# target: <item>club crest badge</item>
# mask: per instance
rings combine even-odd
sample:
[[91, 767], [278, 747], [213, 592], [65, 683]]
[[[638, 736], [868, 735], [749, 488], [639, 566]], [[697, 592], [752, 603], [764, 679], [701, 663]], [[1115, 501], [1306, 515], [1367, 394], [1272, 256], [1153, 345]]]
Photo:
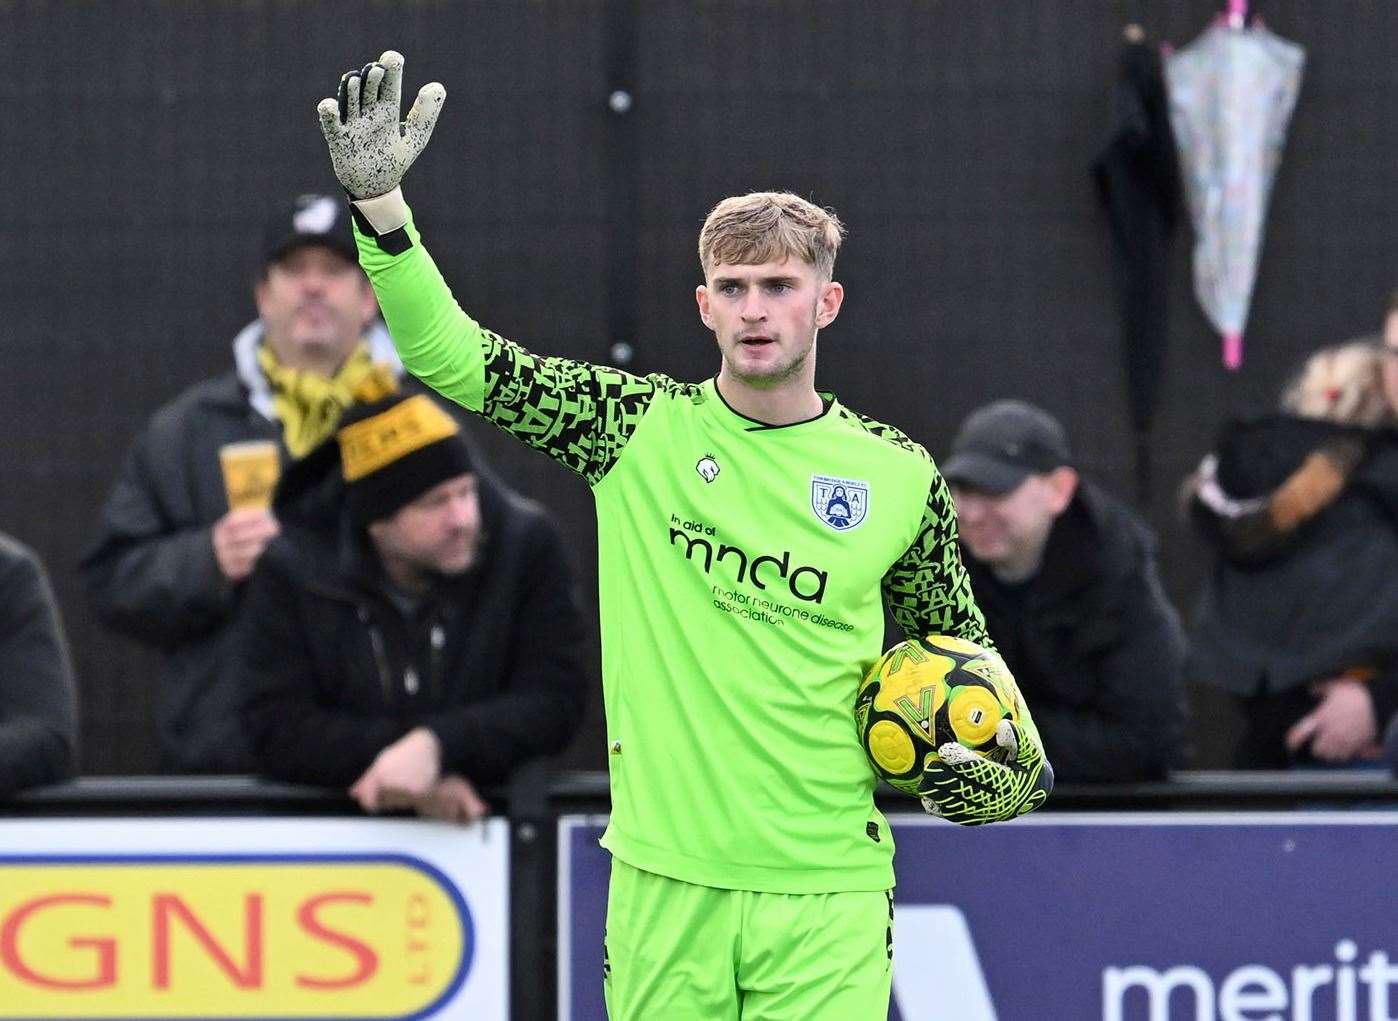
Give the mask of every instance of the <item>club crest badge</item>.
[[837, 531], [848, 531], [861, 525], [868, 514], [869, 488], [867, 482], [816, 475], [811, 478], [811, 507], [816, 516], [829, 527]]
[[706, 483], [712, 483], [720, 472], [720, 468], [715, 459], [711, 456], [705, 456], [699, 460], [696, 466], [696, 470]]

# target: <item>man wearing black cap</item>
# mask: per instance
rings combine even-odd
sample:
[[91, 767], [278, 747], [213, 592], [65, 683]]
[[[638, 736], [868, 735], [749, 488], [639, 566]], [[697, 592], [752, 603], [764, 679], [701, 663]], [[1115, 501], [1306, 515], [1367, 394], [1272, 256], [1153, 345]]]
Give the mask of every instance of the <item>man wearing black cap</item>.
[[978, 409], [964, 421], [941, 468], [956, 501], [963, 555], [989, 630], [1031, 704], [1046, 746], [1054, 750], [1055, 776], [1068, 782], [1141, 780], [1160, 777], [1179, 760], [1182, 738], [1182, 671], [1186, 645], [1177, 615], [1165, 596], [1157, 574], [1154, 536], [1131, 510], [1082, 478], [1072, 466], [1066, 431], [1051, 415], [1025, 402], [1005, 400]]
[[502, 782], [524, 758], [561, 749], [580, 722], [585, 687], [581, 653], [584, 631], [572, 571], [558, 531], [543, 510], [473, 469], [458, 423], [430, 397], [419, 394], [353, 409], [331, 443], [288, 471], [275, 502], [284, 529], [259, 562], [242, 608], [237, 672], [246, 731], [265, 772], [283, 780], [347, 788], [367, 811], [410, 806], [433, 816], [469, 822], [487, 811], [475, 785]]
[[[160, 768], [173, 772], [238, 772], [253, 765], [237, 727], [228, 676], [228, 629], [240, 588], [279, 526], [266, 501], [280, 466], [300, 457], [333, 432], [345, 408], [395, 391], [402, 368], [377, 314], [374, 295], [358, 266], [344, 201], [308, 193], [272, 215], [263, 240], [261, 268], [253, 290], [259, 317], [233, 339], [233, 369], [195, 385], [156, 412], [132, 447], [102, 511], [100, 533], [82, 565], [95, 610], [108, 625], [162, 652], [164, 660], [157, 696]], [[227, 465], [230, 450], [262, 458], [251, 489], [236, 484]]]

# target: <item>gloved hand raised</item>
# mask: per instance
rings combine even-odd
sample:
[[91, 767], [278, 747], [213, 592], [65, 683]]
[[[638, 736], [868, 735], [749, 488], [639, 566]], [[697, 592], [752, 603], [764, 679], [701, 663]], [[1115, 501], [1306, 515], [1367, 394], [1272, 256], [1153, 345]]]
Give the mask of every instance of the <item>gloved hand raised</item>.
[[1003, 764], [954, 742], [945, 743], [937, 750], [940, 760], [927, 764], [918, 787], [925, 811], [963, 825], [979, 825], [1013, 818], [1033, 810], [1045, 801], [1053, 786], [1053, 771], [1035, 737], [1024, 727], [1004, 719], [997, 728], [996, 741], [1007, 757]]
[[435, 82], [422, 87], [405, 121], [400, 121], [403, 56], [389, 49], [377, 61], [341, 76], [337, 98], [325, 98], [317, 107], [336, 176], [353, 200], [372, 199], [394, 190], [428, 142], [445, 99], [445, 87]]

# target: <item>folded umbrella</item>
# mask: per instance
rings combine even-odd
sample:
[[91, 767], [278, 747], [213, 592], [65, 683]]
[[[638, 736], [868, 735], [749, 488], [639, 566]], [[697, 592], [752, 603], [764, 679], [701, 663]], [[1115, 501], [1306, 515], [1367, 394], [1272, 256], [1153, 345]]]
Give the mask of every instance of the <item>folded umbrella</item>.
[[1196, 296], [1214, 328], [1223, 336], [1223, 363], [1232, 370], [1242, 366], [1242, 345], [1262, 244], [1268, 200], [1299, 89], [1306, 54], [1303, 48], [1278, 36], [1259, 24], [1244, 26], [1236, 11], [1244, 5], [1233, 3], [1235, 18], [1217, 20], [1191, 43], [1167, 57], [1165, 67], [1171, 121], [1178, 148], [1187, 204], [1195, 232], [1194, 279]]

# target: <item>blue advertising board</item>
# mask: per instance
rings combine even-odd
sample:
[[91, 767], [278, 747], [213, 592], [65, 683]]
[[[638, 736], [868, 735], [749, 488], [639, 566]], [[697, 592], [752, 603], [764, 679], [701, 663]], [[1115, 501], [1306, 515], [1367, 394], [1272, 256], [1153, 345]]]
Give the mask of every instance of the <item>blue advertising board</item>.
[[[924, 816], [889, 816], [897, 848], [894, 992], [889, 1021], [1376, 1021], [1395, 1021], [1398, 1011], [1398, 868], [1398, 812], [1297, 813], [1043, 816], [967, 830]], [[559, 1018], [563, 1021], [604, 1021], [601, 948], [610, 857], [598, 845], [605, 818], [574, 816], [560, 820]]]

